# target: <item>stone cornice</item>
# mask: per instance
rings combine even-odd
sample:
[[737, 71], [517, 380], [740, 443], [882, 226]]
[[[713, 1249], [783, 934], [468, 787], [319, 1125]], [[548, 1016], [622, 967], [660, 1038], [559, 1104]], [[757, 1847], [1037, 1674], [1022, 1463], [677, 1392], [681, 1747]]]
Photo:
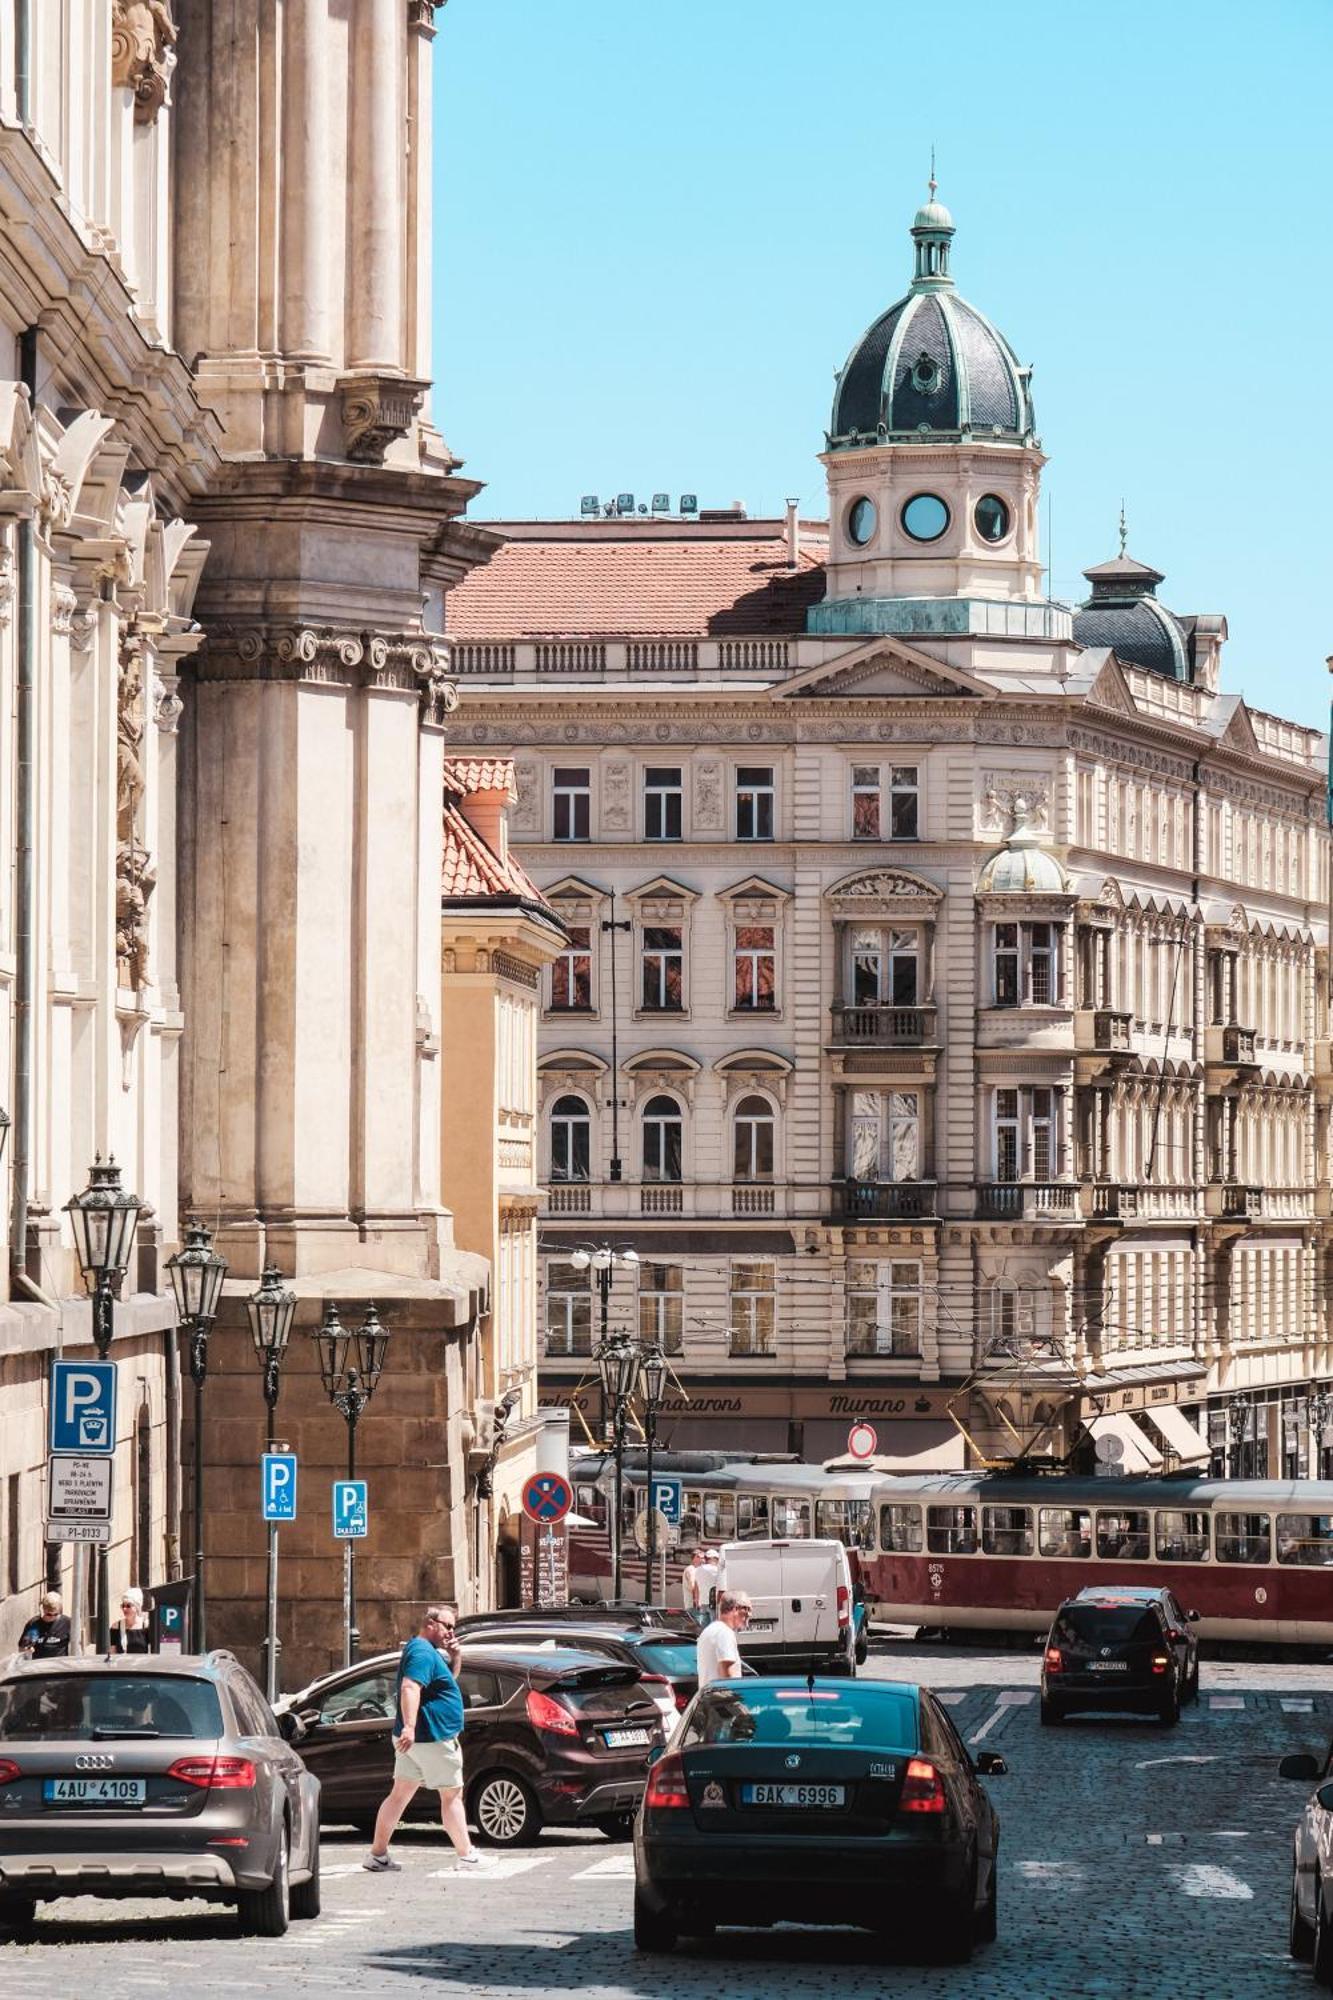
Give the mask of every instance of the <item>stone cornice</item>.
[[207, 627], [207, 643], [194, 662], [196, 679], [211, 682], [308, 682], [413, 694], [421, 701], [423, 723], [439, 726], [457, 705], [458, 693], [448, 674], [448, 648], [434, 635], [418, 633], [385, 634], [283, 623], [234, 625], [214, 622]]

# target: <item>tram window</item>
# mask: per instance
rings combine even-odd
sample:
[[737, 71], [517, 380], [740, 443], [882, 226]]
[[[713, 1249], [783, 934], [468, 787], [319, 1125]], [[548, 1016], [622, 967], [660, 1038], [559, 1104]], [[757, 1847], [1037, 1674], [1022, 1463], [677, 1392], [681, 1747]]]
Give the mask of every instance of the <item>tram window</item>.
[[1215, 1553], [1217, 1561], [1226, 1563], [1267, 1564], [1271, 1559], [1271, 1524], [1267, 1515], [1218, 1512], [1214, 1516]]
[[819, 1500], [815, 1510], [817, 1538], [839, 1540], [848, 1548], [867, 1550], [873, 1548], [873, 1512], [870, 1500]]
[[769, 1535], [769, 1503], [767, 1494], [741, 1495], [737, 1496], [739, 1539], [767, 1539]]
[[1043, 1557], [1063, 1559], [1089, 1559], [1092, 1552], [1092, 1515], [1086, 1510], [1061, 1508], [1041, 1508], [1039, 1512], [1039, 1550]]
[[578, 1512], [599, 1526], [606, 1526], [608, 1511], [605, 1495], [594, 1485], [579, 1485], [576, 1491], [576, 1504]]
[[1322, 1567], [1333, 1567], [1333, 1516], [1281, 1515], [1277, 1517], [1277, 1559], [1280, 1564]]
[[1195, 1511], [1162, 1510], [1155, 1514], [1156, 1557], [1160, 1562], [1205, 1562], [1209, 1560], [1209, 1518], [1206, 1513]]
[[880, 1510], [880, 1544], [884, 1551], [891, 1553], [920, 1554], [922, 1547], [922, 1532], [921, 1509], [916, 1505], [883, 1505]]
[[710, 1494], [703, 1495], [703, 1528], [705, 1538], [711, 1543], [735, 1539], [735, 1497], [730, 1494]]
[[927, 1508], [927, 1548], [929, 1553], [969, 1555], [976, 1553], [976, 1511], [973, 1507], [955, 1506], [932, 1506]]
[[809, 1501], [780, 1495], [773, 1495], [772, 1506], [773, 1538], [778, 1539], [792, 1539], [809, 1538], [811, 1533], [811, 1506]]
[[688, 1490], [683, 1491], [679, 1532], [679, 1546], [689, 1550], [698, 1545], [701, 1538], [702, 1500], [699, 1490]]
[[1096, 1517], [1096, 1551], [1099, 1558], [1118, 1560], [1147, 1560], [1150, 1555], [1150, 1517], [1147, 1511], [1135, 1509], [1112, 1513], [1099, 1511]]
[[982, 1552], [988, 1555], [1009, 1556], [1031, 1556], [1033, 1552], [1032, 1509], [1023, 1507], [990, 1506], [982, 1508]]

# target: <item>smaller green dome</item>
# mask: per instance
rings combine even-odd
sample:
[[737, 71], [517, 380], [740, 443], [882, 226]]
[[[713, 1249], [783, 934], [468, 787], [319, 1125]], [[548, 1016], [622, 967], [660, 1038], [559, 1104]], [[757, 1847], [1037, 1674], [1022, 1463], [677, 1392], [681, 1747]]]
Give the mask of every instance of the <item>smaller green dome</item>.
[[944, 230], [953, 231], [955, 226], [951, 213], [945, 206], [932, 198], [917, 211], [912, 227], [915, 230]]

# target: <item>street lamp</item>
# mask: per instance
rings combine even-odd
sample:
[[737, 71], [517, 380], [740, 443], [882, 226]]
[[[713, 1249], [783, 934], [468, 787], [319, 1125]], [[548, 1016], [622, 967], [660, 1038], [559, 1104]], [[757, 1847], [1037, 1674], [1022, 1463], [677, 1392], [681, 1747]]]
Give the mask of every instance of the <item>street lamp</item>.
[[627, 1413], [637, 1386], [642, 1350], [621, 1333], [600, 1342], [596, 1357], [602, 1387], [604, 1404], [609, 1404], [612, 1414], [612, 1446], [614, 1458], [614, 1512], [612, 1601], [618, 1603], [622, 1597], [623, 1487]]
[[654, 1567], [656, 1556], [656, 1509], [654, 1504], [653, 1463], [657, 1413], [665, 1397], [669, 1368], [665, 1354], [660, 1344], [654, 1343], [642, 1348], [639, 1374], [644, 1403], [644, 1421], [646, 1452], [645, 1480], [647, 1505], [645, 1567], [645, 1602], [651, 1606], [654, 1601]]
[[[119, 1167], [112, 1157], [103, 1162], [99, 1153], [90, 1170], [88, 1187], [66, 1204], [81, 1271], [91, 1302], [92, 1333], [99, 1360], [107, 1360], [114, 1329], [114, 1302], [128, 1266], [141, 1197], [122, 1188]], [[107, 1585], [107, 1543], [98, 1543], [96, 1651], [107, 1654], [110, 1645]]]
[[[256, 1356], [264, 1371], [263, 1394], [267, 1408], [266, 1450], [272, 1452], [275, 1442], [275, 1414], [280, 1388], [280, 1374], [297, 1306], [296, 1294], [283, 1286], [280, 1273], [274, 1265], [266, 1265], [260, 1286], [247, 1300], [247, 1312]], [[278, 1525], [273, 1519], [268, 1524], [266, 1593], [265, 1681], [270, 1704], [276, 1699], [278, 1684], [278, 1659], [281, 1648], [277, 1628]]]
[[195, 1563], [192, 1618], [192, 1647], [197, 1654], [206, 1651], [206, 1597], [205, 1592], [203, 1402], [208, 1363], [208, 1346], [228, 1265], [212, 1248], [211, 1234], [205, 1226], [195, 1223], [186, 1227], [184, 1247], [167, 1261], [179, 1319], [189, 1336], [189, 1369], [194, 1388], [193, 1467], [193, 1508]]
[[[617, 1251], [607, 1244], [592, 1249], [578, 1248], [571, 1255], [569, 1261], [573, 1268], [580, 1271], [592, 1270], [596, 1277], [600, 1299], [599, 1342], [604, 1347], [608, 1339], [609, 1304], [614, 1273], [617, 1266], [632, 1270], [637, 1269], [640, 1260], [637, 1252], [632, 1249]], [[607, 1431], [607, 1399], [604, 1385], [599, 1418], [599, 1434], [604, 1441]]]
[[[352, 1333], [341, 1324], [335, 1303], [325, 1305], [324, 1317], [311, 1336], [317, 1345], [321, 1378], [329, 1400], [345, 1418], [348, 1435], [347, 1480], [355, 1480], [355, 1441], [357, 1424], [375, 1392], [386, 1358], [389, 1335], [372, 1302], [360, 1327]], [[359, 1635], [356, 1625], [354, 1539], [344, 1538], [344, 1665], [350, 1666], [357, 1658]]]
[[1242, 1451], [1247, 1437], [1251, 1406], [1247, 1398], [1241, 1395], [1232, 1396], [1227, 1406], [1227, 1413], [1229, 1444], [1229, 1476], [1237, 1480], [1241, 1475]]

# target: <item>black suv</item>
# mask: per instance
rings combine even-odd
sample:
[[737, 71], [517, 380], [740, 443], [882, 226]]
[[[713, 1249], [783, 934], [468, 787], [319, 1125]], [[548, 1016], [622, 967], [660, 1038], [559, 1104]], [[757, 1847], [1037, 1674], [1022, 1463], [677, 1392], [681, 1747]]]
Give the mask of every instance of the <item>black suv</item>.
[[1198, 1697], [1199, 1662], [1197, 1637], [1191, 1629], [1198, 1612], [1184, 1612], [1168, 1588], [1111, 1586], [1088, 1588], [1059, 1607], [1048, 1636], [1041, 1673], [1041, 1723], [1058, 1723], [1076, 1709], [1127, 1709], [1156, 1715], [1167, 1725], [1178, 1723], [1182, 1701]]
[[[465, 1707], [463, 1745], [465, 1804], [481, 1844], [504, 1847], [531, 1844], [545, 1822], [592, 1825], [615, 1837], [626, 1837], [643, 1791], [652, 1754], [665, 1741], [661, 1715], [634, 1666], [582, 1653], [574, 1645], [539, 1651], [514, 1644], [493, 1652], [469, 1642], [457, 1676]], [[391, 1738], [399, 1654], [391, 1652], [323, 1677], [277, 1705], [296, 1714], [301, 1758], [321, 1782], [321, 1817], [325, 1823], [350, 1823], [369, 1833], [392, 1778], [394, 1755]], [[437, 1794], [422, 1787], [408, 1810], [408, 1817], [438, 1818]]]

